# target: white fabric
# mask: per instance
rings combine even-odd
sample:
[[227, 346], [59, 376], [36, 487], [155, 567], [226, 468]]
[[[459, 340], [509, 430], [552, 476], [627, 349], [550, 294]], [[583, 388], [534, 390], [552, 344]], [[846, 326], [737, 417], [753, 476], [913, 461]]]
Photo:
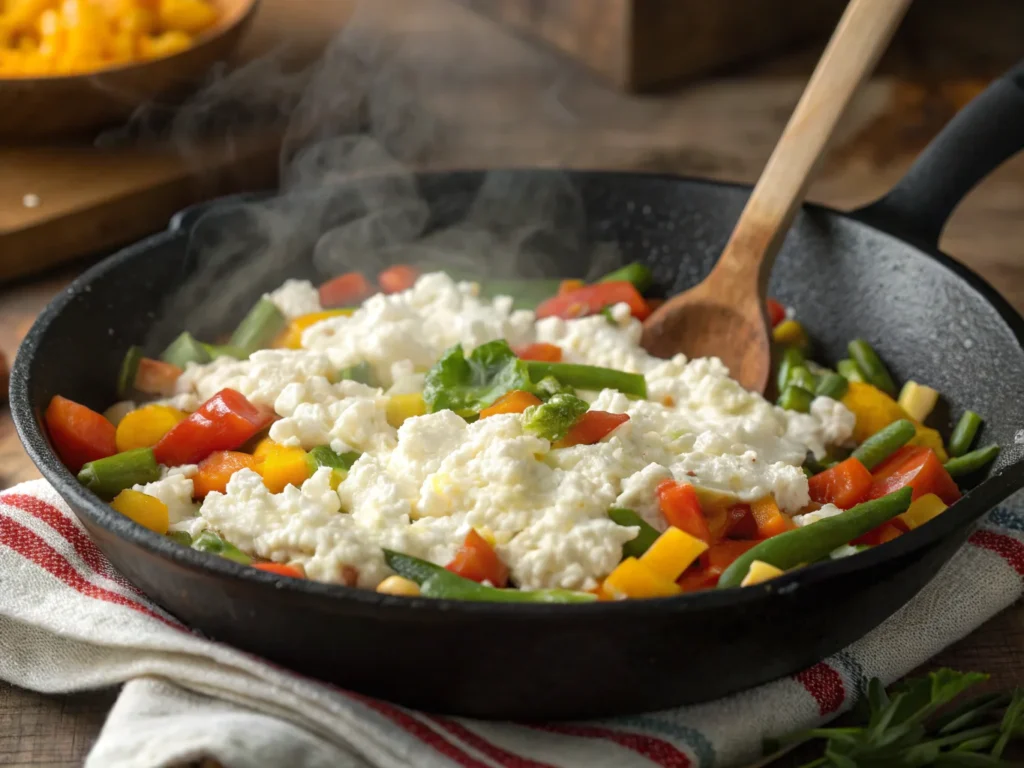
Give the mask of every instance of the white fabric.
[[209, 756], [228, 768], [417, 767], [601, 768], [727, 766], [758, 758], [762, 739], [818, 724], [850, 706], [869, 677], [895, 680], [1020, 597], [1024, 570], [1024, 518], [1019, 501], [995, 511], [989, 521], [913, 601], [864, 639], [803, 673], [716, 702], [647, 715], [596, 722], [542, 726], [476, 722], [421, 714], [345, 692], [280, 669], [238, 650], [203, 639], [151, 604], [110, 567], [57, 494], [43, 481], [33, 481], [0, 495], [0, 679], [41, 692], [65, 692], [127, 683], [87, 761], [86, 768], [157, 768]]

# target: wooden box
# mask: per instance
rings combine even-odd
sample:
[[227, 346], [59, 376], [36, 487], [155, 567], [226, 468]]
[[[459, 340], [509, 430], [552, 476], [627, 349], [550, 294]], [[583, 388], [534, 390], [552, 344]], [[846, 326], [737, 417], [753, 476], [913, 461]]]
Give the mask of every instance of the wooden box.
[[645, 91], [749, 60], [819, 36], [826, 37], [846, 6], [843, 0], [454, 0], [520, 33], [549, 45], [587, 66], [624, 91]]

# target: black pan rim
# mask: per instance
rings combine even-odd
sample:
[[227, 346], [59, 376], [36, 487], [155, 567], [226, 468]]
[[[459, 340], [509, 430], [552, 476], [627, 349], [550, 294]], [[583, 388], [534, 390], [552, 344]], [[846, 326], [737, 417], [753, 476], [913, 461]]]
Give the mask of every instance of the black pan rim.
[[[191, 570], [211, 572], [220, 577], [263, 584], [266, 589], [287, 590], [297, 595], [353, 602], [363, 607], [395, 611], [433, 611], [499, 618], [564, 618], [569, 610], [584, 619], [606, 614], [640, 619], [656, 613], [697, 611], [781, 597], [817, 582], [870, 569], [886, 561], [910, 555], [960, 531], [970, 529], [980, 517], [1024, 483], [1024, 477], [1013, 478], [1015, 466], [1006, 467], [964, 496], [951, 512], [886, 544], [851, 557], [811, 565], [754, 587], [704, 591], [663, 598], [567, 605], [549, 604], [507, 604], [390, 596], [366, 589], [280, 577], [209, 554], [186, 548], [115, 513], [109, 505], [80, 485], [51, 448], [29, 399], [29, 380], [39, 344], [48, 327], [77, 293], [85, 290], [123, 262], [137, 257], [156, 245], [185, 236], [183, 226], [192, 214], [220, 205], [273, 196], [273, 191], [226, 196], [187, 208], [172, 217], [168, 229], [123, 248], [86, 270], [43, 309], [19, 348], [10, 377], [10, 403], [16, 430], [27, 453], [47, 481], [98, 527], [156, 556]], [[845, 213], [823, 205], [806, 203], [802, 209], [805, 214], [839, 218], [869, 228], [875, 233], [910, 246], [960, 277], [1000, 314], [1020, 346], [1024, 349], [1024, 319], [985, 279], [933, 245], [880, 228], [858, 212]], [[540, 167], [488, 168], [416, 173], [418, 178], [494, 172], [562, 173], [577, 177], [594, 176], [653, 179], [751, 192], [749, 185], [670, 174], [638, 171], [566, 170]]]

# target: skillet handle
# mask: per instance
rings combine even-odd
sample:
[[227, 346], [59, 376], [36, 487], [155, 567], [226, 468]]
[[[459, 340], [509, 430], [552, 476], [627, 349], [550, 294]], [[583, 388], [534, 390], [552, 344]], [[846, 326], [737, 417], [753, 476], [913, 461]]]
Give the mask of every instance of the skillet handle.
[[954, 117], [920, 155], [904, 177], [882, 198], [854, 212], [855, 216], [883, 229], [910, 236], [929, 245], [936, 245], [949, 216], [964, 197], [977, 183], [1006, 160], [1024, 148], [1024, 60], [993, 82]]

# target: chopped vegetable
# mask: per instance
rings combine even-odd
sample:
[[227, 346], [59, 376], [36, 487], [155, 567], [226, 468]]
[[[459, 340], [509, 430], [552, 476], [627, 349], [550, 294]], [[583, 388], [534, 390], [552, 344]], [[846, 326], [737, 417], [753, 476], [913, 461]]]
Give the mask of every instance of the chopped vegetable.
[[172, 407], [156, 404], [152, 404], [129, 412], [122, 417], [116, 428], [116, 444], [119, 452], [140, 448], [153, 447], [171, 429], [188, 417], [186, 413]]
[[118, 397], [125, 399], [134, 391], [136, 378], [139, 368], [139, 364], [143, 357], [142, 349], [138, 346], [130, 346], [123, 359], [119, 374], [117, 388]]
[[423, 397], [431, 413], [449, 408], [464, 418], [474, 416], [507, 392], [514, 390], [531, 391], [532, 385], [528, 364], [516, 357], [506, 341], [498, 340], [477, 347], [467, 358], [458, 344], [454, 346], [427, 372]]
[[175, 394], [177, 381], [183, 371], [178, 367], [162, 361], [143, 357], [139, 361], [133, 386], [135, 390], [145, 394], [167, 397]]
[[129, 413], [137, 409], [137, 405], [132, 401], [119, 401], [105, 410], [102, 415], [116, 427], [120, 424], [121, 420]]
[[411, 289], [419, 277], [419, 272], [414, 266], [398, 264], [388, 268], [378, 275], [378, 285], [385, 294], [393, 294]]
[[376, 592], [382, 594], [386, 594], [398, 596], [413, 597], [420, 596], [421, 593], [419, 585], [413, 581], [397, 575], [392, 575], [383, 580], [376, 588]]
[[385, 549], [384, 553], [387, 564], [400, 575], [419, 584], [422, 596], [444, 599], [493, 602], [558, 603], [576, 603], [597, 601], [597, 596], [591, 593], [557, 589], [530, 591], [489, 587], [459, 576], [430, 562]]
[[523, 360], [529, 360], [545, 362], [560, 362], [562, 359], [562, 349], [557, 345], [545, 343], [534, 343], [516, 349], [516, 355]]
[[245, 360], [249, 358], [250, 352], [240, 348], [230, 345], [220, 345], [208, 344], [200, 342], [202, 346], [210, 358], [214, 360], [223, 357], [229, 357], [238, 360]]
[[911, 502], [911, 490], [903, 489], [892, 494], [863, 503], [838, 515], [821, 520], [813, 524], [787, 532], [761, 542], [736, 559], [722, 574], [718, 583], [718, 589], [739, 586], [754, 560], [760, 560], [782, 570], [786, 570], [827, 557], [832, 551], [888, 521], [907, 510]]
[[470, 529], [461, 548], [457, 551], [451, 562], [446, 566], [447, 570], [462, 577], [479, 583], [488, 582], [494, 587], [503, 588], [508, 584], [509, 569], [500, 559], [490, 544], [474, 529]]
[[907, 381], [899, 393], [898, 403], [909, 416], [918, 422], [925, 421], [937, 404], [939, 396], [938, 391], [932, 388], [913, 381]]
[[319, 287], [319, 294], [320, 304], [325, 308], [335, 308], [349, 306], [360, 303], [373, 293], [373, 288], [369, 282], [361, 273], [352, 272], [341, 275], [326, 282]]
[[391, 396], [388, 400], [386, 407], [386, 417], [389, 424], [397, 429], [408, 419], [426, 414], [427, 410], [423, 395], [418, 393], [399, 394]]
[[798, 347], [805, 350], [809, 345], [809, 338], [801, 323], [795, 320], [784, 320], [772, 329], [772, 337], [775, 342], [782, 345]]
[[244, 351], [247, 355], [253, 352], [270, 346], [275, 339], [284, 329], [287, 324], [287, 320], [278, 308], [270, 299], [264, 297], [259, 300], [242, 321], [230, 338], [229, 345]]
[[305, 579], [305, 573], [297, 566], [272, 562], [253, 562], [252, 567], [259, 570], [276, 575], [290, 578]]
[[640, 294], [644, 293], [653, 285], [654, 279], [652, 270], [641, 262], [633, 262], [605, 275], [598, 281], [602, 283], [612, 283], [625, 281], [631, 283]]
[[264, 454], [261, 460], [255, 460], [255, 470], [260, 474], [267, 489], [274, 493], [280, 493], [289, 485], [299, 488], [310, 476], [310, 469], [306, 452], [298, 446], [275, 445]]
[[182, 369], [186, 368], [189, 363], [204, 364], [210, 362], [211, 356], [204, 345], [187, 332], [183, 332], [169, 345], [160, 356], [161, 360]]
[[[857, 444], [863, 442], [892, 423], [909, 417], [893, 398], [870, 384], [851, 381], [847, 393], [841, 401], [855, 415], [856, 421], [852, 438]], [[936, 431], [915, 422], [916, 433], [910, 444], [924, 446], [933, 449], [942, 461], [946, 459], [941, 437]]]
[[806, 366], [794, 366], [791, 370], [789, 375], [788, 386], [793, 386], [801, 388], [813, 394], [817, 386], [817, 381], [815, 377]]
[[117, 494], [109, 504], [112, 508], [142, 526], [156, 533], [163, 535], [167, 533], [169, 522], [169, 511], [167, 505], [159, 499], [141, 492], [129, 489], [124, 489]]
[[591, 445], [599, 442], [621, 425], [629, 420], [629, 416], [625, 414], [616, 414], [600, 411], [586, 411], [564, 437], [553, 444], [552, 448], [565, 448], [580, 445]]
[[643, 398], [647, 396], [646, 380], [642, 374], [629, 373], [601, 367], [563, 363], [551, 363], [536, 361], [529, 361], [525, 364], [532, 380], [540, 380], [548, 376], [553, 376], [565, 385], [584, 390], [599, 391], [603, 389], [614, 389], [625, 394]]
[[951, 504], [960, 498], [960, 492], [955, 482], [931, 449], [918, 446], [904, 446], [875, 469], [871, 486], [868, 491], [867, 499], [876, 499], [908, 486], [913, 489], [913, 500], [931, 492], [938, 496], [947, 504]]
[[990, 464], [998, 455], [1001, 448], [997, 445], [991, 445], [949, 460], [944, 465], [946, 471], [953, 477], [958, 477], [971, 474]]
[[151, 448], [141, 448], [120, 453], [90, 462], [83, 466], [77, 477], [78, 481], [98, 495], [105, 498], [112, 498], [122, 491], [136, 485], [141, 485], [160, 480], [160, 469], [156, 462]]
[[560, 394], [566, 394], [575, 395], [577, 391], [572, 387], [564, 384], [553, 376], [546, 376], [534, 385], [534, 391], [537, 396], [543, 400], [549, 399], [555, 395]]
[[639, 559], [640, 563], [646, 566], [659, 577], [674, 583], [689, 566], [708, 549], [707, 541], [696, 537], [677, 528], [671, 526], [663, 532]]
[[784, 409], [802, 413], [808, 413], [815, 397], [809, 390], [790, 384], [783, 391], [778, 400], [778, 405]]
[[737, 541], [725, 540], [711, 545], [707, 552], [702, 556], [700, 564], [689, 569], [677, 582], [684, 592], [688, 592], [715, 587], [722, 573], [737, 559], [758, 544], [754, 541]]
[[584, 287], [586, 284], [582, 279], [565, 279], [560, 282], [558, 286], [557, 295], [563, 295], [574, 291]]
[[780, 393], [784, 391], [789, 382], [792, 371], [796, 368], [805, 365], [805, 359], [803, 353], [797, 347], [787, 347], [782, 351], [777, 376], [777, 388]]
[[346, 452], [340, 455], [327, 446], [319, 446], [310, 450], [307, 456], [307, 461], [311, 474], [321, 467], [328, 467], [334, 470], [348, 471], [361, 455], [357, 452]]
[[901, 419], [890, 424], [862, 443], [850, 456], [859, 460], [870, 471], [880, 464], [913, 438], [917, 431], [912, 421]]
[[659, 532], [635, 512], [631, 510], [622, 508], [611, 508], [608, 516], [617, 524], [626, 527], [635, 527], [639, 529], [637, 536], [623, 545], [623, 557], [641, 557], [650, 547], [659, 536]]
[[191, 548], [193, 539], [189, 533], [185, 531], [170, 531], [165, 535], [169, 538], [180, 545]]
[[676, 483], [672, 480], [665, 480], [658, 485], [656, 491], [660, 509], [669, 524], [709, 544], [711, 543], [711, 533], [701, 507], [696, 491], [692, 485]]
[[256, 460], [251, 456], [244, 453], [228, 451], [216, 451], [208, 456], [199, 463], [197, 472], [193, 478], [193, 494], [195, 498], [203, 499], [211, 492], [225, 493], [230, 478], [237, 472], [243, 469], [256, 470]]
[[758, 526], [750, 505], [741, 503], [730, 506], [726, 511], [726, 517], [721, 535], [722, 538], [727, 537], [734, 539], [747, 540], [758, 538]]
[[869, 343], [861, 339], [849, 342], [848, 351], [851, 359], [855, 361], [859, 369], [863, 374], [867, 382], [889, 395], [894, 397], [896, 393], [896, 387], [891, 375], [881, 359]]
[[850, 382], [866, 383], [866, 378], [855, 361], [851, 359], [843, 359], [837, 365], [837, 372]]
[[208, 400], [194, 413], [177, 425], [158, 442], [154, 449], [157, 461], [166, 466], [176, 466], [197, 463], [210, 454], [219, 450], [235, 450], [270, 424], [274, 417], [273, 410], [254, 405], [238, 392], [226, 387]]
[[770, 297], [766, 299], [766, 311], [769, 321], [771, 327], [774, 328], [782, 322], [786, 316], [786, 312], [785, 308], [781, 303]]
[[925, 494], [914, 500], [906, 512], [902, 513], [897, 519], [901, 523], [909, 530], [913, 530], [936, 517], [949, 507], [937, 496], [933, 494]]
[[628, 557], [619, 564], [605, 579], [602, 585], [602, 590], [610, 599], [637, 599], [667, 597], [679, 594], [682, 590], [675, 582], [658, 574], [648, 566], [636, 558]]
[[845, 377], [837, 373], [826, 373], [819, 378], [814, 392], [816, 396], [828, 397], [835, 400], [841, 400], [848, 388], [848, 382]]
[[818, 504], [830, 503], [842, 509], [849, 509], [865, 499], [872, 483], [872, 477], [869, 470], [856, 457], [851, 457], [808, 479], [808, 488], [811, 499]]
[[513, 309], [520, 309], [535, 310], [539, 304], [550, 298], [557, 295], [561, 281], [555, 279], [523, 280], [505, 280], [498, 279], [480, 281], [480, 297], [492, 299], [499, 296], [507, 296], [513, 299]]
[[547, 402], [530, 406], [524, 412], [523, 427], [525, 431], [553, 442], [563, 439], [589, 409], [589, 403], [573, 395], [559, 394], [550, 398]]
[[377, 383], [372, 368], [367, 362], [364, 361], [354, 365], [343, 369], [330, 379], [335, 383], [346, 380], [353, 381], [372, 387], [377, 386]]
[[949, 454], [953, 457], [959, 457], [969, 452], [983, 421], [981, 417], [975, 412], [968, 410], [960, 418], [949, 441]]
[[78, 472], [85, 463], [113, 455], [117, 452], [115, 427], [103, 415], [75, 402], [59, 396], [53, 396], [43, 418], [55, 449], [65, 465], [73, 472]]
[[492, 405], [480, 411], [480, 419], [502, 414], [516, 414], [523, 413], [530, 408], [541, 405], [542, 401], [534, 394], [520, 390], [513, 390], [503, 395]]
[[305, 330], [320, 322], [337, 317], [350, 316], [355, 312], [353, 308], [341, 308], [306, 314], [292, 319], [288, 323], [286, 330], [280, 334], [274, 342], [274, 347], [296, 349], [301, 349], [302, 337]]
[[784, 571], [770, 564], [757, 560], [750, 563], [749, 569], [740, 584], [741, 587], [753, 586], [778, 577], [784, 574]]
[[863, 535], [852, 540], [850, 545], [872, 547], [881, 545], [897, 538], [902, 534], [902, 530], [892, 522], [888, 522], [883, 524]]
[[750, 504], [750, 510], [756, 526], [756, 538], [768, 538], [778, 535], [795, 527], [790, 518], [782, 513], [775, 501], [774, 497], [769, 495]]
[[632, 283], [625, 281], [617, 282], [603, 282], [583, 287], [572, 292], [552, 297], [541, 303], [536, 309], [536, 318], [557, 317], [568, 319], [577, 318], [599, 313], [603, 308], [625, 302], [630, 308], [631, 314], [640, 321], [644, 320], [650, 313], [649, 307]]
[[210, 530], [205, 530], [196, 537], [192, 544], [193, 549], [213, 554], [244, 565], [249, 565], [253, 564], [253, 558], [243, 552]]

